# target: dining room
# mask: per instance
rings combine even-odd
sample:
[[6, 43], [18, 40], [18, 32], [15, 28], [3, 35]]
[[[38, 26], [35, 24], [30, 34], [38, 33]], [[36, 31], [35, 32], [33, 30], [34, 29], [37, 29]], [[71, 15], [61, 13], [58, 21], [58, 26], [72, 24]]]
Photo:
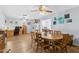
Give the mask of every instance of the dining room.
[[79, 6], [77, 5], [0, 5], [0, 53], [79, 53], [79, 27], [78, 29], [79, 21]]

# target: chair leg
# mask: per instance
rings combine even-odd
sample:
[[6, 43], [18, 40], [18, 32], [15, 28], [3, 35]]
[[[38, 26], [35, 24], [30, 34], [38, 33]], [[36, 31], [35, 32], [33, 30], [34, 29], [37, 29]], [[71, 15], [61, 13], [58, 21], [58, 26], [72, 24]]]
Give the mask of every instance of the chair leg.
[[41, 51], [39, 52], [43, 51], [41, 49], [41, 45], [40, 47], [37, 43], [36, 52], [37, 52]]
[[61, 52], [61, 47], [57, 46], [54, 47], [54, 52], [57, 53]]
[[61, 49], [61, 53], [67, 53], [67, 47], [65, 47]]

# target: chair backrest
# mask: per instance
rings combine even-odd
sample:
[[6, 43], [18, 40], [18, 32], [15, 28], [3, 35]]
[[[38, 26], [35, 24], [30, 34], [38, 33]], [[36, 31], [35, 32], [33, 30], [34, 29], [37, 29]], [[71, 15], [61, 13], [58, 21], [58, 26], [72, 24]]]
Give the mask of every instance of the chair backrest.
[[31, 32], [31, 39], [36, 39], [36, 33], [35, 32]]
[[61, 31], [54, 31], [53, 35], [56, 36], [61, 36], [62, 35]]
[[53, 34], [53, 30], [49, 30], [49, 34]]
[[49, 44], [50, 42], [50, 40], [46, 39], [44, 39], [44, 44]]
[[36, 33], [36, 41], [38, 41], [38, 42], [42, 40], [41, 35], [41, 33]]
[[34, 39], [36, 38], [36, 33], [35, 32], [31, 32], [31, 38]]
[[40, 38], [41, 37], [41, 33], [36, 33], [36, 37]]
[[67, 45], [67, 44], [69, 40], [69, 34], [63, 34], [63, 44]]

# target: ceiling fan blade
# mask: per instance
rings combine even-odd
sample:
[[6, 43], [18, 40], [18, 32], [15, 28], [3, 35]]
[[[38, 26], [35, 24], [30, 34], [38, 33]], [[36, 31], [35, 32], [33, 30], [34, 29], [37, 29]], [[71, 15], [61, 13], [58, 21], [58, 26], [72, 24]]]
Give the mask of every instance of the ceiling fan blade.
[[54, 11], [46, 10], [46, 12], [52, 13]]
[[39, 10], [37, 10], [31, 10], [31, 12], [35, 12]]

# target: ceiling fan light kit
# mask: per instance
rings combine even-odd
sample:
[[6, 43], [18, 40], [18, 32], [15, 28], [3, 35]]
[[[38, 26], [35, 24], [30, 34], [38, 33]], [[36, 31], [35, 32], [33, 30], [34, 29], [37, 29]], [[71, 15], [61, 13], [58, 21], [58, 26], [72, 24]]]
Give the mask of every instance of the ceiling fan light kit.
[[52, 13], [52, 10], [50, 10], [45, 6], [41, 5], [37, 8], [39, 9], [33, 10], [31, 11], [35, 12], [39, 11], [39, 13], [43, 15], [47, 13]]

